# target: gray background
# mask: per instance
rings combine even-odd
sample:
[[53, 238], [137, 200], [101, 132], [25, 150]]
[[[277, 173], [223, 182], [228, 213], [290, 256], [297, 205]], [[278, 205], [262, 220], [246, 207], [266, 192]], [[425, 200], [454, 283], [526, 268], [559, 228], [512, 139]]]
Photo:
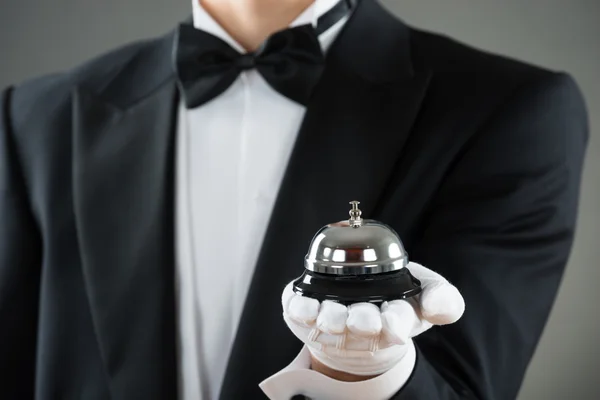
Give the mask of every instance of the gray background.
[[[447, 34], [472, 45], [573, 74], [587, 98], [592, 130], [586, 165], [580, 210], [580, 218], [574, 250], [552, 315], [525, 380], [520, 399], [600, 399], [600, 352], [597, 337], [600, 332], [600, 297], [598, 293], [600, 249], [600, 181], [598, 177], [600, 170], [600, 85], [600, 0], [388, 0], [384, 3], [409, 24]], [[168, 30], [189, 14], [190, 1], [130, 0], [56, 0], [52, 1], [14, 0], [0, 0], [0, 87], [34, 76], [72, 66], [103, 51], [132, 40], [156, 35]]]

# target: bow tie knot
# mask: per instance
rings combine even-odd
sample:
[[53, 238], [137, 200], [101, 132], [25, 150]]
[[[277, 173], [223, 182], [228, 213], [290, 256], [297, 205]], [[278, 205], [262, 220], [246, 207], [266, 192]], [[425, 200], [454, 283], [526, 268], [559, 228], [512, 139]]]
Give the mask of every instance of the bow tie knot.
[[256, 57], [255, 53], [250, 53], [242, 54], [236, 59], [235, 64], [240, 70], [247, 70], [252, 69], [256, 67]]

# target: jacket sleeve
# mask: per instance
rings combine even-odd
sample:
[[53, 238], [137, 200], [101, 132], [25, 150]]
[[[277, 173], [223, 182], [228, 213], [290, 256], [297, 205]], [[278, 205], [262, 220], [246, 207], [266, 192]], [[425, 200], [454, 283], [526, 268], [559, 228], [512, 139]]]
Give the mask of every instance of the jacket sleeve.
[[541, 78], [522, 86], [488, 121], [472, 140], [446, 178], [437, 195], [422, 238], [411, 250], [412, 259], [440, 273], [459, 288], [466, 301], [466, 313], [457, 324], [435, 328], [416, 338], [417, 360], [411, 378], [392, 399], [399, 400], [426, 399], [515, 399], [525, 372], [546, 322], [557, 292], [574, 237], [582, 167], [588, 135], [586, 110], [580, 91], [570, 77], [564, 74], [547, 74]]
[[13, 133], [11, 129], [10, 107], [11, 89], [0, 92], [0, 386], [3, 399], [28, 399], [34, 397], [34, 385], [36, 342], [36, 334], [41, 255], [41, 245], [38, 231], [28, 204], [24, 181], [20, 170]]

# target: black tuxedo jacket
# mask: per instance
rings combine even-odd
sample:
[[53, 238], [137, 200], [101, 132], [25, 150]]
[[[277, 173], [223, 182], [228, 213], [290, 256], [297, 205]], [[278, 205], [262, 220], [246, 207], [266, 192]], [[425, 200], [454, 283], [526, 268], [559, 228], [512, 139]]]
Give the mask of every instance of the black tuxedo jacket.
[[[414, 374], [395, 399], [514, 399], [555, 297], [573, 239], [582, 164], [588, 135], [586, 111], [579, 91], [570, 77], [478, 51], [449, 39], [407, 27], [372, 0], [362, 0], [328, 54], [326, 70], [310, 103], [278, 196], [247, 299], [223, 385], [221, 399], [263, 399], [257, 384], [289, 363], [302, 346], [281, 321], [280, 294], [285, 284], [301, 273], [303, 256], [315, 231], [325, 223], [345, 218], [340, 212], [351, 199], [361, 199], [365, 216], [387, 222], [400, 234], [412, 259], [439, 272], [460, 288], [467, 305], [464, 317], [454, 325], [433, 329], [417, 338], [418, 358]], [[29, 81], [1, 92], [0, 127], [0, 397], [4, 399], [175, 399], [177, 395], [177, 360], [174, 273], [174, 139], [178, 96], [171, 60], [173, 33], [163, 37], [126, 46], [67, 72]]]

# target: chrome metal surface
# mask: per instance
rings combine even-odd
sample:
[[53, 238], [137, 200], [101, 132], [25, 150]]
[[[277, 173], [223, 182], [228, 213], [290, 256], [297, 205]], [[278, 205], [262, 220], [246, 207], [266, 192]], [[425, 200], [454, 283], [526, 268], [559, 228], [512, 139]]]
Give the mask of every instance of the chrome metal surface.
[[317, 232], [312, 241], [305, 259], [305, 268], [313, 272], [340, 276], [367, 275], [396, 271], [405, 267], [408, 262], [408, 256], [400, 239], [392, 228], [380, 222], [361, 218], [361, 212], [358, 208], [359, 202], [353, 201], [350, 213], [351, 219], [327, 225]]

